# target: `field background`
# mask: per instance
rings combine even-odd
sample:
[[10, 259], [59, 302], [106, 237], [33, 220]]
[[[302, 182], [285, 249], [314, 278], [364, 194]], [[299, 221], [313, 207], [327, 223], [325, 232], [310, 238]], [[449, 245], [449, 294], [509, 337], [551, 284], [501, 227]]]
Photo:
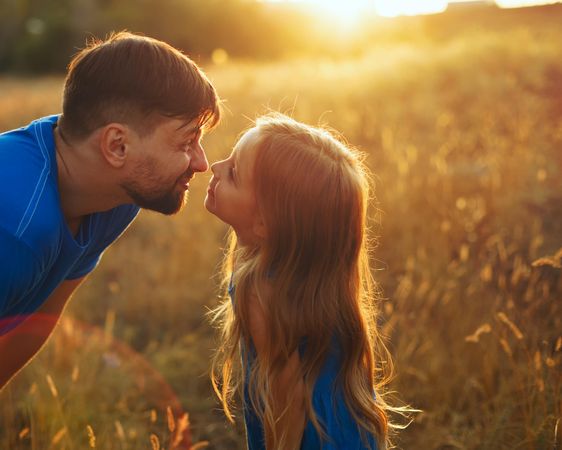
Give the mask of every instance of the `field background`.
[[[560, 449], [562, 444], [562, 26], [561, 5], [503, 12], [494, 8], [459, 9], [439, 16], [386, 20], [376, 34], [381, 40], [364, 40], [360, 51], [318, 56], [303, 54], [267, 59], [210, 57], [210, 53], [197, 58], [225, 101], [224, 121], [204, 142], [210, 162], [225, 157], [250, 119], [270, 109], [281, 110], [305, 122], [332, 126], [368, 155], [367, 162], [375, 174], [376, 197], [371, 210], [371, 228], [380, 240], [374, 256], [375, 276], [384, 291], [380, 321], [398, 370], [391, 387], [402, 401], [424, 411], [394, 440], [401, 449]], [[244, 449], [243, 426], [227, 424], [208, 382], [209, 359], [216, 342], [204, 313], [217, 302], [217, 275], [227, 228], [205, 212], [202, 204], [209, 174], [199, 174], [193, 182], [187, 207], [173, 219], [143, 211], [124, 236], [106, 252], [100, 265], [75, 296], [47, 347], [0, 395], [0, 449], [132, 449], [171, 448], [187, 418], [194, 448]], [[60, 112], [61, 75], [5, 73], [0, 76], [0, 132], [18, 127], [39, 116]]]

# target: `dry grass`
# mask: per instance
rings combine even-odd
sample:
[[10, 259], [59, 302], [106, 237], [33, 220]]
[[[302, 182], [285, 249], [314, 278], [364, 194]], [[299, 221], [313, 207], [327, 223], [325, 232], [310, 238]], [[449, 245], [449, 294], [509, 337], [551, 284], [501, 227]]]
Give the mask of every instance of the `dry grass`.
[[[562, 387], [562, 280], [561, 276], [562, 218], [562, 37], [558, 29], [517, 28], [511, 31], [470, 35], [436, 45], [407, 43], [375, 50], [364, 58], [344, 62], [304, 61], [260, 65], [235, 63], [208, 70], [230, 110], [220, 128], [205, 140], [210, 160], [225, 156], [248, 120], [270, 107], [290, 112], [298, 119], [313, 123], [324, 122], [341, 131], [349, 141], [369, 153], [368, 163], [376, 174], [378, 206], [383, 213], [371, 222], [380, 240], [376, 255], [377, 277], [385, 293], [381, 325], [388, 336], [398, 372], [392, 387], [409, 403], [424, 411], [398, 439], [398, 447], [432, 449], [552, 449], [561, 447]], [[186, 211], [172, 219], [144, 212], [127, 234], [106, 253], [101, 265], [75, 297], [66, 318], [44, 352], [0, 395], [0, 447], [13, 449], [80, 448], [127, 449], [164, 448], [175, 441], [174, 427], [180, 419], [189, 421], [194, 445], [219, 449], [243, 448], [242, 429], [227, 426], [205, 376], [214, 340], [204, 316], [207, 305], [215, 304], [215, 273], [226, 228], [203, 211], [202, 202], [208, 176], [198, 176]], [[59, 109], [60, 78], [32, 80], [0, 79], [0, 129], [5, 130]]]

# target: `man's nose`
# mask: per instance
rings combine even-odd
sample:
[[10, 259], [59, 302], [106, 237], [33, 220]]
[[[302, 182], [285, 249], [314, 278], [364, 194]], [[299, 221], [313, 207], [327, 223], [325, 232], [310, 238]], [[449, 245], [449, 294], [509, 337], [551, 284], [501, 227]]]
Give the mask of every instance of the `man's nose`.
[[190, 168], [195, 172], [204, 172], [209, 169], [209, 165], [204, 149], [199, 143], [195, 149], [194, 148], [193, 156], [191, 160]]

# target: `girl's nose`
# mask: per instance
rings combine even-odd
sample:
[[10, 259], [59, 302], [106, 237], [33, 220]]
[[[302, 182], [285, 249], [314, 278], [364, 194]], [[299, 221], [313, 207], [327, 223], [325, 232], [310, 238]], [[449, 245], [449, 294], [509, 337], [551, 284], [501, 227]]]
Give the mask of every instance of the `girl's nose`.
[[214, 162], [210, 167], [212, 172], [215, 177], [220, 178], [221, 174], [221, 172], [224, 172], [224, 168], [226, 160], [221, 160]]

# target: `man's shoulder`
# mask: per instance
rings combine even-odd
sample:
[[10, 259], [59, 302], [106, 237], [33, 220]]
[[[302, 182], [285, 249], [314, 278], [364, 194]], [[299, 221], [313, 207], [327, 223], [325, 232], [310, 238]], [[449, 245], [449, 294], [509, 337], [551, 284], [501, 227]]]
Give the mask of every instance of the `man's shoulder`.
[[[54, 158], [54, 141], [53, 128], [57, 121], [59, 116], [55, 115], [35, 120], [26, 126], [0, 133], [0, 173], [9, 175], [15, 173], [20, 178], [26, 178], [29, 176], [34, 176], [37, 171], [43, 170], [46, 166], [50, 166], [56, 161]], [[5, 184], [5, 178], [2, 176], [0, 184]], [[15, 170], [24, 167], [24, 171], [18, 172]]]
[[43, 234], [52, 232], [57, 226], [59, 219], [56, 213], [45, 213], [56, 207], [58, 203], [58, 192], [56, 184], [56, 178], [52, 172], [53, 144], [51, 131], [57, 116], [51, 116], [33, 122], [25, 127], [0, 134], [0, 225], [7, 232], [13, 234], [16, 238], [21, 238], [33, 224], [41, 224], [34, 230], [40, 234], [39, 239], [44, 238]]
[[14, 152], [14, 148], [31, 145], [36, 146], [38, 142], [42, 142], [43, 144], [47, 145], [46, 137], [44, 136], [45, 132], [51, 131], [57, 122], [60, 115], [51, 115], [34, 120], [27, 125], [0, 133], [0, 156], [5, 157], [10, 157], [14, 159], [21, 156], [21, 152]]

